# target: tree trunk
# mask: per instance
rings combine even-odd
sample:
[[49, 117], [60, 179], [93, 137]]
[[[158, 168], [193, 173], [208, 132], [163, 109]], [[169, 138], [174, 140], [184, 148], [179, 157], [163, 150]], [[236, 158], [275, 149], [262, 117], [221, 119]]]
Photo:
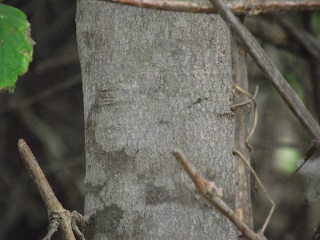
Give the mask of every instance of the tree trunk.
[[230, 52], [230, 37], [228, 28], [218, 16], [214, 15], [187, 14], [141, 9], [90, 0], [79, 0], [77, 12], [77, 34], [83, 81], [86, 145], [86, 183], [85, 214], [91, 216], [93, 220], [86, 233], [88, 239], [206, 239], [222, 240], [238, 238], [236, 228], [224, 217], [192, 192], [191, 182], [171, 155], [172, 148], [177, 147], [183, 150], [199, 171], [209, 179], [215, 178], [217, 185], [224, 188], [224, 199], [230, 206], [234, 207], [234, 160], [232, 153], [234, 142], [234, 120], [229, 108], [232, 103], [232, 82]]

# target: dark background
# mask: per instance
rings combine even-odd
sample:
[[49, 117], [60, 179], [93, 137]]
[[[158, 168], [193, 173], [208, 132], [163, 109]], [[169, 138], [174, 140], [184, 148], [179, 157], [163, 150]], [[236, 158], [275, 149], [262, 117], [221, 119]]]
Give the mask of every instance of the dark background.
[[83, 104], [80, 68], [76, 40], [75, 21], [76, 1], [54, 0], [34, 0], [32, 1], [7, 1], [3, 3], [18, 7], [26, 14], [31, 25], [32, 37], [36, 43], [33, 53], [33, 60], [29, 67], [29, 71], [18, 80], [14, 94], [0, 93], [0, 194], [0, 239], [42, 239], [46, 233], [48, 221], [45, 207], [17, 151], [17, 140], [23, 138], [29, 145], [46, 175], [58, 198], [66, 209], [76, 210], [83, 214], [84, 196], [84, 179], [85, 169]]
[[[31, 24], [32, 37], [36, 43], [34, 47], [33, 60], [27, 73], [18, 80], [14, 94], [0, 91], [0, 240], [41, 239], [45, 236], [48, 222], [47, 215], [43, 202], [23, 164], [17, 149], [17, 140], [23, 138], [29, 145], [46, 175], [58, 198], [66, 209], [83, 212], [84, 198], [84, 182], [85, 168], [83, 103], [80, 70], [76, 40], [75, 19], [76, 1], [54, 0], [35, 0], [31, 1], [4, 1], [3, 3], [17, 7], [25, 12]], [[275, 162], [282, 150], [294, 151], [301, 158], [310, 145], [311, 139], [255, 65], [249, 59], [248, 63], [251, 89], [254, 93], [255, 86], [259, 84], [260, 90], [257, 98], [259, 109], [259, 122], [252, 144], [254, 148], [252, 155], [256, 162], [256, 168], [272, 197], [277, 204], [277, 209], [267, 230], [268, 239], [310, 239], [313, 231], [320, 220], [319, 203], [309, 201], [305, 198], [304, 191], [305, 185], [298, 175], [287, 181], [290, 172], [281, 170]], [[267, 52], [299, 94], [299, 96], [318, 120], [320, 115], [317, 109], [320, 105], [318, 91], [320, 79], [315, 70], [320, 68], [319, 60], [312, 57], [299, 41], [292, 37], [292, 31], [285, 28], [276, 19], [285, 15], [272, 16], [266, 15], [246, 21], [247, 27], [258, 37]], [[263, 195], [261, 190], [254, 196], [254, 216], [257, 230], [262, 225], [270, 206]], [[310, 22], [315, 12], [303, 12], [290, 15], [290, 20], [295, 24], [295, 28], [308, 32], [316, 38], [317, 33]], [[286, 160], [287, 156], [280, 154], [280, 161]], [[53, 239], [60, 239], [57, 233]]]

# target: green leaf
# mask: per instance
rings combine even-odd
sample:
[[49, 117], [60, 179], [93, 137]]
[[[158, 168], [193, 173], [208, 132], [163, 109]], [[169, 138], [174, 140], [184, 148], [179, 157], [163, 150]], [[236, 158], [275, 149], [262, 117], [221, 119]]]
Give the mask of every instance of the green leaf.
[[18, 76], [20, 76], [27, 72], [29, 64], [32, 60], [33, 45], [34, 43], [30, 36], [30, 25], [27, 20], [25, 14], [19, 10], [15, 8], [1, 4], [0, 5], [0, 91], [7, 88], [12, 92], [13, 92]]
[[311, 22], [312, 26], [316, 33], [319, 38], [320, 34], [320, 12], [316, 12], [318, 13], [314, 13], [312, 16]]

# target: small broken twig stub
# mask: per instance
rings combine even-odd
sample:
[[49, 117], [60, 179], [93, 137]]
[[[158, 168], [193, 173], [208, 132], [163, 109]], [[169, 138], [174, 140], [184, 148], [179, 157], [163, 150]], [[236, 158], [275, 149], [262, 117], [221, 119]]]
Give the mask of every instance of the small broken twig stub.
[[[41, 196], [47, 209], [49, 222], [48, 232], [43, 240], [50, 240], [53, 234], [59, 229], [61, 233], [62, 239], [69, 240], [76, 240], [76, 239], [73, 233], [74, 229], [76, 232], [79, 236], [78, 230], [80, 229], [75, 229], [74, 225], [80, 222], [88, 224], [89, 219], [87, 217], [83, 217], [80, 213], [75, 214], [74, 212], [71, 213], [67, 210], [63, 208], [61, 204], [56, 197], [44, 174], [41, 169], [32, 152], [26, 142], [22, 138], [18, 142], [18, 147], [19, 151], [24, 163], [36, 185]], [[79, 230], [80, 234], [80, 239], [85, 240], [82, 233]]]

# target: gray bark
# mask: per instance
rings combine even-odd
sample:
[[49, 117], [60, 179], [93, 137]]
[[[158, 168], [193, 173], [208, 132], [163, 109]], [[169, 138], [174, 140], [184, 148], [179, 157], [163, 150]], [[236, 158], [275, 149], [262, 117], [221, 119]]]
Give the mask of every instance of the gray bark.
[[187, 14], [149, 10], [110, 4], [104, 2], [79, 0], [77, 12], [77, 33], [83, 80], [86, 145], [86, 183], [85, 214], [91, 216], [93, 220], [86, 232], [88, 239], [236, 239], [237, 233], [234, 227], [228, 220], [193, 193], [191, 182], [171, 155], [172, 148], [176, 146], [182, 149], [203, 175], [210, 179], [214, 177], [217, 185], [223, 187], [225, 201], [234, 207], [234, 159], [232, 155], [234, 140], [234, 121], [229, 109], [232, 102], [232, 85], [229, 30], [221, 19], [214, 15]]

